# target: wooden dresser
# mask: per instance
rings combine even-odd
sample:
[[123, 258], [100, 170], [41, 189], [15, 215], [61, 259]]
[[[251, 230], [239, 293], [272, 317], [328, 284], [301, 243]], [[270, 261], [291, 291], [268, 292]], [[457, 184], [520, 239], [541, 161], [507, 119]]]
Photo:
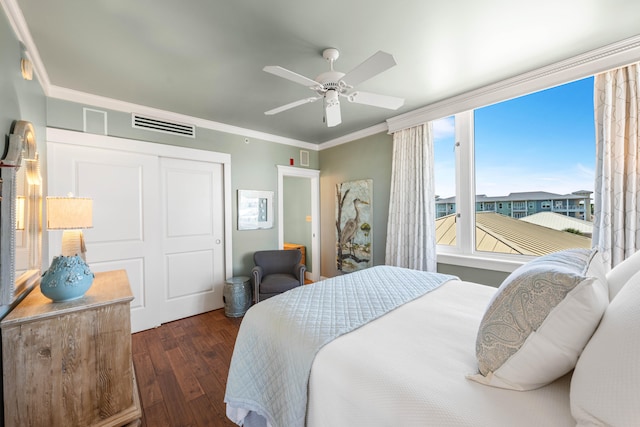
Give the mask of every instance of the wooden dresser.
[[283, 245], [283, 249], [286, 250], [300, 250], [302, 255], [301, 260], [301, 264], [307, 265], [306, 264], [306, 254], [305, 247], [306, 246], [297, 244], [289, 243], [284, 243]]
[[105, 426], [138, 425], [141, 414], [139, 398], [132, 362], [131, 347], [130, 302], [133, 298], [125, 270], [97, 273], [91, 288], [82, 298], [73, 301], [53, 303], [36, 288], [1, 322], [5, 426], [15, 426]]

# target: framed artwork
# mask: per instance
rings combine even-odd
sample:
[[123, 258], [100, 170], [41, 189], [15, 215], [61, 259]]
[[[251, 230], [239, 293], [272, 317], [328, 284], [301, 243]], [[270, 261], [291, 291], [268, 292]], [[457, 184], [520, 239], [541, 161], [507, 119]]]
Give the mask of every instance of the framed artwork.
[[336, 245], [337, 252], [336, 261], [338, 270], [344, 272], [351, 272], [367, 268], [372, 266], [372, 180], [366, 179], [341, 183], [336, 185]]
[[238, 219], [237, 223], [238, 230], [268, 229], [273, 227], [273, 191], [238, 190], [237, 205]]

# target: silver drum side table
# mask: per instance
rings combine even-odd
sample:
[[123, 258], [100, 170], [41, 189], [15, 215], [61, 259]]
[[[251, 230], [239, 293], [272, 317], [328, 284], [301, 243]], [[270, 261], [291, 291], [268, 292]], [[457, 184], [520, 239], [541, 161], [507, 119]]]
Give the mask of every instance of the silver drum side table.
[[240, 317], [244, 315], [251, 305], [252, 299], [252, 292], [250, 280], [249, 276], [238, 276], [227, 279], [225, 282], [223, 293], [223, 299], [225, 307], [225, 315], [228, 317]]

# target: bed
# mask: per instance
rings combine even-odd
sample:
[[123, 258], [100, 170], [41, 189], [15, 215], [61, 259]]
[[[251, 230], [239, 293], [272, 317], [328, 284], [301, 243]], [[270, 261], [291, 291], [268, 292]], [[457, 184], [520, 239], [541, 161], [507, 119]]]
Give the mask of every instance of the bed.
[[[606, 274], [597, 250], [571, 250], [538, 258], [512, 273], [498, 289], [443, 275], [382, 266], [323, 281], [261, 302], [248, 311], [241, 326], [230, 369], [225, 398], [228, 417], [238, 425], [306, 426], [507, 426], [640, 425], [640, 301], [640, 252]], [[309, 318], [341, 317], [348, 309], [337, 303], [337, 312], [328, 316], [309, 301], [326, 297], [335, 310], [336, 300], [355, 298], [356, 311], [371, 312], [371, 298], [382, 298], [413, 281], [423, 279], [435, 282], [416, 291], [372, 314], [346, 316], [366, 318], [346, 328], [339, 326], [310, 346], [307, 335], [323, 335], [305, 323]], [[522, 312], [506, 315], [502, 309], [517, 300], [520, 309], [525, 294], [528, 305], [533, 294], [537, 305], [552, 304], [541, 320], [527, 313], [525, 321], [535, 324], [517, 350], [502, 321], [507, 317], [523, 324]], [[374, 297], [348, 294], [337, 297], [327, 289], [354, 289], [379, 280], [386, 291]], [[487, 342], [496, 347], [504, 360], [483, 374], [481, 367], [487, 364]], [[567, 292], [558, 290], [566, 274], [572, 281]], [[552, 295], [541, 293], [541, 283], [553, 290]], [[535, 290], [520, 291], [528, 284]], [[286, 329], [293, 323], [299, 331]], [[505, 357], [505, 342], [510, 354]]]

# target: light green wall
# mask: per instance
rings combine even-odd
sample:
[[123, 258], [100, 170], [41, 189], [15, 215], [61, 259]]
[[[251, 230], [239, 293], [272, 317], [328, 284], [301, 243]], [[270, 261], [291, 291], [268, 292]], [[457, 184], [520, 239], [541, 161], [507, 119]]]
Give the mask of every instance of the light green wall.
[[[22, 49], [21, 44], [13, 32], [4, 10], [0, 7], [0, 131], [2, 139], [0, 145], [0, 151], [3, 152], [11, 130], [12, 123], [17, 120], [30, 121], [34, 126], [38, 151], [42, 155], [46, 155], [46, 144], [44, 143], [46, 111], [45, 95], [34, 73], [34, 80], [28, 81], [22, 78], [20, 63], [22, 56]], [[19, 299], [27, 293], [26, 291], [21, 295], [17, 295], [16, 302], [11, 305], [0, 305], [0, 320], [4, 317]], [[0, 425], [4, 425], [4, 410], [0, 405]], [[0, 251], [7, 251], [0, 238]], [[9, 172], [9, 168], [0, 168], [0, 178], [5, 170]], [[0, 380], [0, 398], [3, 399], [2, 385]], [[46, 168], [42, 168], [42, 174], [46, 173]], [[46, 242], [46, 236], [43, 236], [43, 242]], [[4, 282], [0, 286], [8, 286]]]
[[[2, 8], [0, 8], [0, 131], [2, 138], [0, 145], [0, 152], [4, 150], [5, 144], [11, 131], [12, 122], [19, 120], [30, 121], [34, 126], [38, 151], [41, 157], [46, 155], [45, 133], [46, 107], [45, 95], [35, 73], [32, 81], [24, 80], [22, 76], [20, 62], [23, 55], [23, 50], [21, 44], [15, 35]], [[46, 165], [42, 165], [41, 169], [42, 175], [46, 174]], [[46, 243], [47, 237], [44, 232], [42, 241]], [[4, 169], [8, 172], [10, 169], [0, 168], [0, 177]], [[4, 313], [4, 309], [0, 309], [0, 313]], [[0, 247], [3, 252], [6, 248]]]
[[3, 140], [1, 146], [4, 150], [4, 140], [9, 134], [12, 123], [16, 120], [23, 120], [31, 122], [35, 129], [37, 146], [40, 154], [44, 155], [47, 147], [44, 140], [45, 132], [46, 110], [45, 95], [35, 73], [31, 82], [22, 78], [20, 61], [24, 54], [21, 44], [15, 35], [2, 8], [0, 8], [0, 127]]
[[[233, 228], [232, 242], [233, 248], [233, 275], [248, 275], [253, 265], [252, 252], [265, 249], [274, 249], [278, 248], [277, 201], [277, 165], [289, 165], [289, 158], [299, 159], [300, 148], [252, 138], [245, 144], [245, 136], [235, 135], [203, 128], [196, 128], [196, 139], [131, 128], [131, 114], [79, 104], [72, 102], [48, 98], [47, 103], [48, 107], [47, 126], [78, 131], [83, 131], [83, 106], [107, 112], [108, 135], [113, 136], [231, 154], [231, 173]], [[238, 189], [272, 191], [275, 195], [274, 202], [274, 212], [276, 220], [273, 228], [265, 230], [237, 230], [237, 193]], [[309, 168], [318, 169], [318, 152], [309, 150]]]
[[476, 268], [446, 264], [438, 263], [437, 267], [437, 271], [441, 273], [454, 275], [459, 277], [461, 280], [473, 282], [495, 287], [499, 287], [504, 280], [510, 273]]
[[[341, 182], [359, 179], [373, 178], [373, 216], [374, 220], [373, 241], [374, 265], [385, 264], [385, 252], [392, 159], [392, 136], [385, 133], [381, 133], [372, 136], [320, 151], [321, 185], [321, 216], [322, 276], [332, 277], [338, 274], [336, 266], [336, 235], [335, 224], [336, 194], [335, 185]], [[455, 275], [462, 279], [497, 287], [509, 273], [438, 263], [438, 272]]]
[[[250, 138], [247, 145], [244, 136], [198, 128], [194, 139], [135, 129], [131, 128], [131, 114], [97, 108], [108, 113], [108, 135], [232, 154], [233, 220], [233, 263], [234, 275], [247, 275], [253, 265], [252, 254], [256, 250], [277, 248], [278, 243], [277, 220], [271, 230], [237, 231], [236, 197], [238, 189], [277, 191], [277, 165], [288, 165], [290, 158], [299, 159], [299, 148]], [[363, 179], [373, 179], [373, 265], [384, 265], [392, 157], [392, 135], [381, 133], [317, 152], [308, 150], [310, 154], [310, 168], [320, 169], [321, 247], [321, 276], [330, 277], [337, 275], [335, 243], [335, 185], [342, 182]], [[310, 204], [296, 199], [302, 196], [309, 197], [308, 179], [285, 177], [285, 193], [294, 194], [285, 198], [285, 241], [306, 245], [308, 267], [311, 272], [311, 253], [310, 224], [303, 220], [310, 212]], [[56, 99], [48, 99], [47, 126], [82, 131], [84, 105]], [[438, 271], [458, 276], [462, 279], [498, 287], [508, 273], [438, 263]], [[274, 203], [277, 217], [277, 194]], [[303, 212], [305, 205], [309, 212]]]
[[[196, 129], [197, 138], [193, 139], [140, 130], [131, 129], [131, 114], [85, 105], [107, 113], [108, 135], [226, 153], [232, 157], [233, 271], [236, 275], [248, 273], [253, 264], [251, 256], [255, 250], [276, 248], [278, 241], [277, 221], [271, 230], [237, 231], [236, 197], [238, 189], [277, 191], [277, 165], [289, 165], [289, 158], [299, 159], [299, 148], [252, 138], [245, 144], [245, 137], [201, 128]], [[386, 239], [386, 228], [391, 168], [392, 135], [382, 133], [320, 151], [309, 150], [310, 168], [321, 169], [321, 276], [337, 275], [335, 259], [335, 184], [346, 181], [373, 178], [373, 209], [374, 213], [373, 250], [374, 265], [383, 264]], [[21, 46], [9, 24], [3, 11], [0, 15], [0, 125], [6, 138], [13, 120], [28, 120], [34, 124], [44, 180], [42, 194], [47, 195], [45, 130], [47, 126], [79, 131], [83, 130], [83, 105], [57, 99], [46, 98], [36, 76], [30, 81], [23, 80], [20, 71]], [[504, 273], [441, 265], [446, 271], [464, 278], [488, 284], [497, 284]], [[43, 233], [43, 260], [47, 259], [47, 233]]]
[[373, 239], [373, 260], [374, 266], [384, 264], [391, 173], [392, 147], [392, 135], [381, 133], [320, 151], [321, 237], [321, 275], [327, 277], [332, 277], [338, 274], [336, 266], [336, 184], [352, 180], [373, 179], [373, 227], [372, 231]]
[[46, 113], [44, 93], [34, 73], [34, 79], [30, 81], [22, 79], [20, 61], [22, 57], [22, 51], [21, 44], [15, 36], [3, 11], [0, 15], [0, 125], [3, 136], [9, 134], [11, 125], [14, 120], [24, 120], [32, 122], [35, 128], [37, 141], [40, 148], [44, 133], [45, 117]]
[[301, 177], [284, 176], [283, 185], [284, 199], [283, 197], [284, 242], [304, 245], [307, 271], [313, 271], [312, 258], [312, 248], [311, 223], [305, 219], [311, 216], [311, 194], [310, 179]]

